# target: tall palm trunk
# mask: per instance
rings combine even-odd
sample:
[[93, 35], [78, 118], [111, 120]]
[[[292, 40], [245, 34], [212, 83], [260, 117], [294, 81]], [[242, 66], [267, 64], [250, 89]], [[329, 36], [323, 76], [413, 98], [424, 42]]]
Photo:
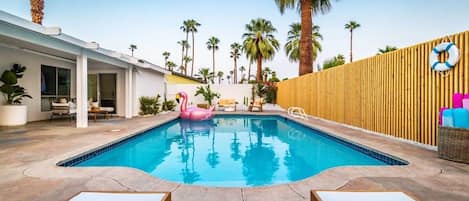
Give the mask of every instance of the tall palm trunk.
[[32, 22], [35, 23], [42, 25], [42, 22], [44, 14], [43, 12], [44, 6], [44, 0], [30, 0], [30, 4], [31, 12]]
[[237, 81], [237, 59], [235, 55], [234, 60], [234, 67], [233, 74], [234, 72], [233, 79], [234, 82], [236, 85]]
[[213, 70], [212, 68], [214, 75], [215, 73], [215, 48], [213, 48], [212, 51], [212, 58]]
[[302, 1], [301, 6], [301, 24], [300, 49], [300, 54], [299, 75], [311, 73], [313, 64], [312, 59], [312, 42], [311, 44], [312, 38], [312, 0], [305, 0], [307, 1]]
[[192, 32], [192, 54], [191, 69], [191, 78], [193, 75], [194, 69], [194, 65], [195, 57], [194, 59], [195, 52], [195, 48], [194, 43], [196, 42], [194, 41], [195, 35], [194, 37], [194, 32]]
[[252, 61], [249, 62], [248, 73], [248, 83], [249, 83], [251, 76], [251, 69]]
[[257, 61], [257, 69], [256, 78], [256, 82], [262, 82], [262, 58], [261, 54], [258, 54]]
[[[184, 73], [187, 77], [187, 63], [186, 61], [184, 72]], [[188, 41], [189, 33], [190, 32], [186, 32], [186, 39], [187, 45], [189, 42]], [[189, 47], [185, 49], [185, 56], [188, 56], [188, 53]]]
[[181, 66], [185, 65], [184, 64], [184, 48], [185, 50], [184, 45], [182, 45], [182, 51], [181, 62]]
[[353, 31], [354, 30], [350, 29], [350, 62], [354, 61], [353, 60]]

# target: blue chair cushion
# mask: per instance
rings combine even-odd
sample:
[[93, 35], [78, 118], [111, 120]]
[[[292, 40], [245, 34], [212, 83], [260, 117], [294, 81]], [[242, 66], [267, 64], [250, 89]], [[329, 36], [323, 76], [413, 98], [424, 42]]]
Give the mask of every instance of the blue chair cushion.
[[463, 108], [455, 108], [457, 109], [452, 109], [453, 119], [454, 127], [459, 128], [465, 128], [469, 129], [469, 112], [467, 109]]

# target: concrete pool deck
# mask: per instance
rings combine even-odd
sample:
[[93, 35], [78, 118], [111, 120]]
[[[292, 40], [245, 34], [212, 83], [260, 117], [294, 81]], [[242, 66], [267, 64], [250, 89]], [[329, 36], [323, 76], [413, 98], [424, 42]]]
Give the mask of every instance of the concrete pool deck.
[[[350, 167], [339, 167], [327, 170], [319, 174], [301, 181], [267, 187], [243, 188], [219, 188], [187, 185], [161, 180], [136, 169], [120, 167], [84, 168], [69, 168], [55, 166], [58, 162], [166, 122], [178, 117], [176, 112], [151, 117], [130, 119], [113, 119], [92, 123], [89, 128], [83, 129], [72, 128], [73, 124], [66, 121], [52, 121], [34, 122], [22, 127], [8, 128], [0, 128], [0, 200], [65, 200], [80, 191], [172, 191], [172, 201], [221, 200], [225, 201], [290, 200], [310, 200], [309, 191], [313, 189], [330, 190], [338, 189], [357, 190], [395, 190], [404, 191], [421, 200], [469, 200], [469, 165], [438, 159], [437, 152], [391, 138], [372, 134], [364, 131], [335, 123], [312, 118], [307, 121], [296, 120], [318, 129], [408, 161], [410, 165], [402, 166]], [[256, 114], [286, 114], [281, 112], [265, 112]]]

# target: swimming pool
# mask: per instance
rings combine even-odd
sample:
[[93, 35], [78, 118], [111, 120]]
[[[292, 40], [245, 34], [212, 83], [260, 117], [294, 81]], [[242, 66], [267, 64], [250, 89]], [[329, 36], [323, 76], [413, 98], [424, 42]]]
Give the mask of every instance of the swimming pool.
[[304, 126], [281, 116], [229, 115], [217, 115], [213, 120], [200, 122], [194, 122], [177, 119], [115, 144], [85, 155], [63, 162], [62, 166], [92, 167], [101, 166], [119, 166], [137, 168], [159, 178], [180, 183], [213, 186], [232, 187], [261, 186], [285, 183], [304, 179], [327, 169], [340, 166], [363, 166], [406, 165], [404, 161], [371, 150]]

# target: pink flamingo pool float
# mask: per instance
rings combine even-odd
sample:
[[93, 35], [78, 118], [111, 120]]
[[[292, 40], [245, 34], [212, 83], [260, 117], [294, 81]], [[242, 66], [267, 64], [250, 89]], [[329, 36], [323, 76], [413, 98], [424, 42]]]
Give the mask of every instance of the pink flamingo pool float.
[[187, 94], [184, 92], [180, 92], [176, 94], [176, 100], [179, 104], [179, 99], [183, 98], [182, 99], [182, 102], [180, 106], [180, 115], [181, 119], [186, 119], [194, 121], [201, 121], [211, 119], [214, 115], [213, 110], [214, 112], [214, 106], [212, 106], [208, 109], [204, 109], [193, 106], [189, 107], [187, 107], [188, 97], [187, 99]]

